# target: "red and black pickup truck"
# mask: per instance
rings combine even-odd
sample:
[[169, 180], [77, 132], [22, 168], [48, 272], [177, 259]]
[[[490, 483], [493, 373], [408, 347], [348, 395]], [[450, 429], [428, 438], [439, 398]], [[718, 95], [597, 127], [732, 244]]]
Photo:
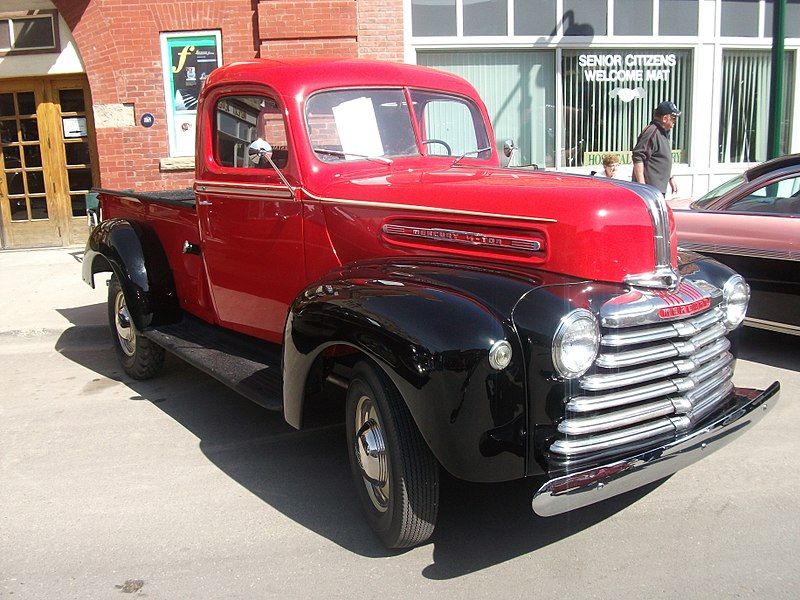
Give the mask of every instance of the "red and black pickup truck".
[[472, 482], [538, 478], [532, 509], [542, 517], [563, 513], [663, 478], [725, 443], [755, 423], [778, 395], [778, 382], [764, 391], [736, 388], [731, 381], [735, 362], [731, 336], [745, 316], [750, 291], [743, 278], [715, 261], [678, 251], [673, 218], [661, 195], [650, 186], [558, 173], [502, 168], [486, 109], [473, 87], [459, 77], [415, 66], [363, 61], [254, 61], [220, 67], [206, 80], [197, 109], [196, 183], [186, 192], [100, 192], [101, 220], [88, 241], [82, 277], [92, 286], [97, 272], [111, 272], [107, 310], [119, 360], [131, 378], [156, 376], [168, 350], [301, 428], [315, 412], [329, 410], [339, 388], [352, 474], [367, 520], [388, 547], [421, 544], [432, 534], [437, 514], [440, 469]]

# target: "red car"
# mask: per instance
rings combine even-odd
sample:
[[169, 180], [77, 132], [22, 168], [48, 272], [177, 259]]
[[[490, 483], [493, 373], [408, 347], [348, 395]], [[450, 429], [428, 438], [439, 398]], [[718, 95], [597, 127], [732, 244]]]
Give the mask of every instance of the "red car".
[[680, 247], [710, 256], [742, 274], [750, 285], [752, 295], [745, 323], [752, 326], [800, 336], [800, 153], [771, 160], [758, 165], [718, 187], [684, 209], [672, 204]]

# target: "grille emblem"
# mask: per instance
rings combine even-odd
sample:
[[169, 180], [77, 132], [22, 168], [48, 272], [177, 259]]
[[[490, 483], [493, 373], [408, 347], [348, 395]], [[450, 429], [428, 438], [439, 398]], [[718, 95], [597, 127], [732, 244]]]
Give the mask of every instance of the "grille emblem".
[[667, 305], [659, 309], [658, 314], [661, 319], [668, 319], [695, 314], [703, 311], [710, 307], [711, 303], [711, 299], [700, 292], [695, 286], [691, 285], [684, 281], [679, 286], [675, 292], [663, 291], [654, 291], [653, 295], [657, 297]]

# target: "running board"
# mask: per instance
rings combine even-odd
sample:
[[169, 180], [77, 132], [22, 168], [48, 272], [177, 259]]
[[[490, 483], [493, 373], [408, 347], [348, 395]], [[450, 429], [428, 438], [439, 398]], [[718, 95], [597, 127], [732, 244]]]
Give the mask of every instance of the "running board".
[[144, 336], [198, 369], [208, 374], [252, 401], [270, 410], [283, 411], [283, 406], [280, 346], [215, 326], [186, 314], [179, 323], [155, 327], [143, 332]]

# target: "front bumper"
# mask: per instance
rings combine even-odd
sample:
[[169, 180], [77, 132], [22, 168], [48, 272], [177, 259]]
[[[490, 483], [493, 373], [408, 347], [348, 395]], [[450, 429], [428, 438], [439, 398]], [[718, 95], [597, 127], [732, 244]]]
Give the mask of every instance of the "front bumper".
[[667, 444], [626, 459], [549, 480], [534, 495], [532, 502], [534, 512], [541, 516], [553, 516], [592, 504], [637, 488], [666, 477], [693, 463], [729, 442], [761, 419], [767, 410], [779, 398], [780, 384], [775, 382], [764, 391], [741, 388], [734, 388], [734, 404], [720, 417], [700, 428]]

